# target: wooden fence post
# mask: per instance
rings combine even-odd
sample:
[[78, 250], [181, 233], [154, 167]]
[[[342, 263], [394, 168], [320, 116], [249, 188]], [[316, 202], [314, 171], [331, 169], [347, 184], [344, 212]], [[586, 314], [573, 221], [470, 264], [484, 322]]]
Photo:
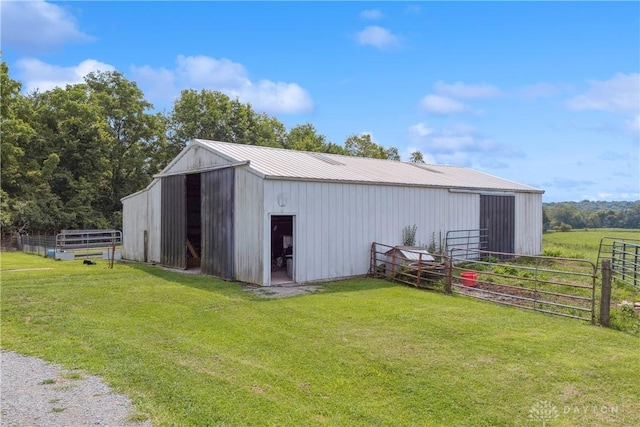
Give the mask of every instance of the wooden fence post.
[[610, 314], [611, 288], [611, 260], [602, 260], [602, 284], [600, 306], [600, 314], [599, 321], [600, 325], [607, 327], [609, 326]]

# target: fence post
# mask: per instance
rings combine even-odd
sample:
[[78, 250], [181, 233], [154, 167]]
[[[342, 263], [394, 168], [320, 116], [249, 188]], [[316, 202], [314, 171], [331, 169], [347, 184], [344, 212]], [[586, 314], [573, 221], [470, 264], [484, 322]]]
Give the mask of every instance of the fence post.
[[452, 264], [452, 260], [449, 256], [446, 259], [445, 275], [446, 273], [445, 288], [445, 292], [449, 294], [453, 293], [452, 292], [452, 273], [453, 269]]
[[420, 287], [421, 274], [422, 258], [422, 253], [419, 253], [418, 270], [416, 283], [416, 287]]
[[602, 260], [602, 284], [600, 306], [600, 316], [599, 321], [600, 325], [607, 327], [609, 326], [610, 314], [611, 286], [611, 260]]

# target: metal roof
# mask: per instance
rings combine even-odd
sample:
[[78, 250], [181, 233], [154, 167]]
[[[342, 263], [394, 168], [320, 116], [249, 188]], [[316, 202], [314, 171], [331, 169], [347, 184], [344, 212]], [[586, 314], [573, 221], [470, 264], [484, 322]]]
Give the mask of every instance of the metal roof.
[[419, 247], [409, 246], [397, 246], [384, 253], [388, 255], [394, 252], [398, 252], [406, 259], [412, 261], [435, 261], [435, 258], [425, 249]]
[[267, 179], [271, 178], [310, 181], [326, 181], [433, 187], [440, 187], [463, 190], [467, 189], [497, 191], [544, 192], [538, 189], [467, 168], [457, 166], [427, 165], [405, 162], [290, 150], [277, 148], [195, 139], [187, 146], [200, 146], [215, 153], [234, 163], [248, 161], [250, 169]]

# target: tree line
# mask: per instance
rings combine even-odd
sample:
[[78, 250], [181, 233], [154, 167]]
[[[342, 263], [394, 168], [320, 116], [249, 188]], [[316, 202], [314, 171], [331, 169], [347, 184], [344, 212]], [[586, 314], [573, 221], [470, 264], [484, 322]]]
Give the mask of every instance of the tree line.
[[587, 200], [579, 202], [543, 203], [543, 212], [544, 230], [550, 230], [567, 231], [573, 229], [596, 228], [617, 228], [640, 229], [640, 201], [630, 202], [621, 201], [609, 202]]
[[[156, 112], [136, 84], [117, 72], [98, 72], [87, 75], [82, 83], [23, 95], [21, 82], [10, 78], [8, 65], [0, 60], [0, 151], [1, 155], [0, 184], [0, 227], [2, 232], [23, 232], [53, 234], [63, 229], [121, 228], [121, 198], [142, 189], [185, 147], [189, 140], [197, 138], [298, 150], [394, 160], [401, 160], [397, 148], [376, 144], [368, 134], [351, 134], [341, 145], [329, 141], [308, 122], [288, 129], [276, 117], [254, 111], [251, 105], [243, 103], [220, 92], [207, 90], [183, 90], [168, 113]], [[640, 228], [640, 203], [600, 205], [594, 210], [581, 203], [544, 204], [544, 229], [599, 227]], [[409, 161], [423, 163], [423, 154], [416, 150]]]
[[[308, 151], [395, 160], [401, 160], [396, 147], [387, 148], [374, 142], [368, 134], [352, 134], [340, 145], [330, 142], [308, 122], [288, 129], [275, 117], [254, 111], [251, 105], [212, 90], [183, 90], [168, 113], [155, 112], [136, 83], [127, 79], [120, 72], [98, 72], [88, 74], [81, 83], [47, 91], [22, 94], [22, 83], [9, 77], [9, 67], [3, 60], [0, 64], [1, 118], [0, 128], [1, 154], [0, 225], [3, 232], [23, 232], [51, 234], [63, 229], [121, 228], [121, 198], [142, 189], [194, 138]], [[412, 155], [412, 161], [422, 162], [422, 154], [417, 152]]]

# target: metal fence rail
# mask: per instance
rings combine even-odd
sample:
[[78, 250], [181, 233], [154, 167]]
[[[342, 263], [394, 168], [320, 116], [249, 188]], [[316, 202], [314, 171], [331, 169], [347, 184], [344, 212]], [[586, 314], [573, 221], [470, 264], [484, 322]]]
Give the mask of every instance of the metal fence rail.
[[468, 229], [464, 230], [451, 230], [446, 233], [445, 241], [446, 243], [446, 252], [449, 253], [453, 250], [462, 250], [469, 251], [468, 256], [474, 256], [478, 253], [472, 251], [477, 251], [486, 250], [487, 248], [489, 237], [489, 233], [488, 229]]
[[615, 280], [619, 280], [631, 286], [640, 288], [640, 239], [620, 239], [609, 237], [603, 237], [600, 241], [597, 266], [600, 266], [600, 260], [606, 258], [611, 258], [612, 275]]
[[92, 230], [64, 230], [56, 236], [55, 246], [56, 252], [73, 252], [75, 257], [82, 257], [103, 256], [104, 251], [115, 251], [115, 248], [122, 245], [122, 234], [120, 230], [106, 229]]

